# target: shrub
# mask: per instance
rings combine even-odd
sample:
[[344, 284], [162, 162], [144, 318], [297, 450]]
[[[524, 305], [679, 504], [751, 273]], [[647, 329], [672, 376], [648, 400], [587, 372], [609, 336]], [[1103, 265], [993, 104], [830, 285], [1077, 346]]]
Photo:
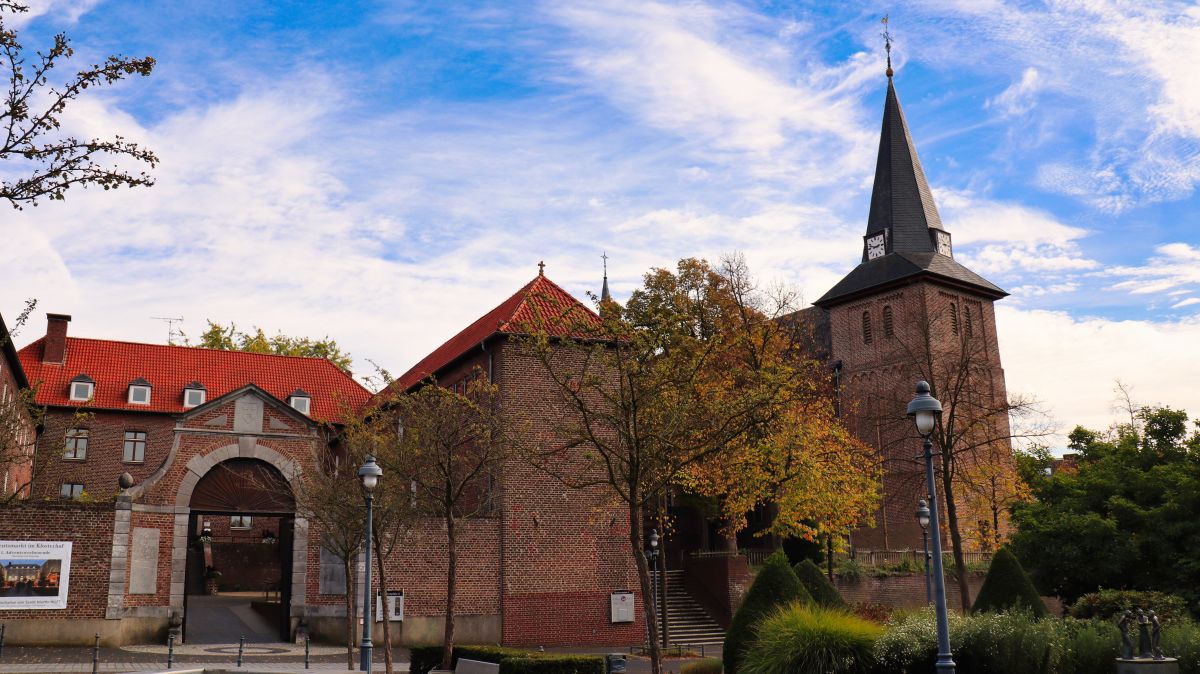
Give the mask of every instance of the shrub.
[[509, 657], [501, 660], [499, 674], [604, 674], [605, 666], [603, 658], [598, 656], [555, 654], [542, 654], [528, 654], [523, 657]]
[[721, 660], [713, 658], [707, 658], [702, 660], [685, 663], [681, 666], [680, 674], [722, 674], [723, 668]]
[[818, 606], [844, 609], [848, 606], [838, 591], [821, 570], [810, 560], [806, 559], [795, 565], [793, 569], [802, 584]]
[[754, 639], [755, 624], [778, 607], [798, 601], [812, 605], [812, 599], [788, 563], [784, 551], [778, 551], [769, 556], [748, 591], [741, 605], [732, 620], [724, 640], [723, 661], [725, 674], [737, 674], [740, 661]]
[[1178, 596], [1155, 591], [1115, 590], [1102, 590], [1083, 595], [1070, 607], [1069, 613], [1073, 617], [1084, 619], [1098, 618], [1108, 620], [1116, 619], [1124, 610], [1135, 610], [1139, 608], [1147, 610], [1154, 610], [1162, 622], [1172, 622], [1187, 615], [1185, 600]]
[[[502, 674], [603, 674], [604, 662], [601, 656], [583, 656], [543, 653], [514, 648], [483, 645], [461, 645], [454, 648], [451, 665], [452, 669], [460, 658], [500, 664]], [[413, 646], [410, 651], [410, 673], [415, 674], [427, 674], [430, 670], [440, 667], [443, 646]], [[531, 664], [530, 660], [538, 661]]]
[[759, 622], [755, 640], [743, 660], [740, 671], [744, 674], [792, 674], [810, 672], [822, 674], [849, 674], [870, 672], [874, 666], [874, 644], [884, 629], [841, 610], [807, 605], [798, 602], [780, 608]]
[[835, 574], [840, 577], [850, 582], [861, 582], [867, 575], [866, 567], [860, 562], [852, 558], [849, 558], [838, 561], [835, 567]]
[[[964, 617], [952, 613], [950, 617], [950, 639], [958, 674], [1058, 674], [1064, 651], [1065, 637], [1059, 620], [1036, 620], [1028, 611], [987, 613]], [[925, 674], [933, 672], [937, 649], [936, 618], [932, 608], [908, 615], [889, 625], [885, 633], [876, 643], [875, 654], [879, 667], [877, 671], [892, 674]], [[1111, 668], [1107, 664], [1100, 672]]]
[[1120, 653], [1120, 634], [1115, 624], [1096, 621], [1081, 621], [1068, 618], [1061, 621], [1065, 634], [1064, 652], [1060, 662], [1060, 670], [1062, 674], [1090, 674], [1112, 670], [1114, 660]]
[[993, 557], [990, 567], [972, 608], [973, 613], [1000, 611], [1016, 608], [1029, 610], [1036, 617], [1045, 617], [1048, 612], [1032, 582], [1015, 557], [1005, 548], [1001, 548]]

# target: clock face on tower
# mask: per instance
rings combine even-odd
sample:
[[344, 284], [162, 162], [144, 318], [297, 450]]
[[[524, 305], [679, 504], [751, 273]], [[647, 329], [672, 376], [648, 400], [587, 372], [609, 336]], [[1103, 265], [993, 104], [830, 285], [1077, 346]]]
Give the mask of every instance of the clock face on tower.
[[872, 260], [885, 255], [885, 234], [881, 232], [866, 239], [867, 260]]
[[936, 248], [938, 253], [951, 257], [952, 257], [951, 238], [949, 233], [944, 231], [936, 231]]

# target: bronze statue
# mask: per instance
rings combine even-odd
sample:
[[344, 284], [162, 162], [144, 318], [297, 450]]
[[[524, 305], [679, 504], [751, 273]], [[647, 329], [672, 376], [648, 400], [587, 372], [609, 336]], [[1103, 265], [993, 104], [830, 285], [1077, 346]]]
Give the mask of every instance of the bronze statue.
[[1160, 660], [1164, 658], [1160, 645], [1161, 627], [1160, 621], [1152, 609], [1149, 613], [1149, 620], [1152, 626], [1151, 639], [1151, 649], [1154, 659]]
[[1117, 625], [1121, 634], [1122, 642], [1122, 657], [1125, 659], [1133, 659], [1133, 648], [1130, 633], [1130, 626], [1133, 621], [1132, 611], [1126, 610], [1122, 615]]
[[1139, 651], [1138, 658], [1153, 658], [1150, 631], [1150, 619], [1141, 608], [1137, 610], [1137, 622], [1139, 634]]

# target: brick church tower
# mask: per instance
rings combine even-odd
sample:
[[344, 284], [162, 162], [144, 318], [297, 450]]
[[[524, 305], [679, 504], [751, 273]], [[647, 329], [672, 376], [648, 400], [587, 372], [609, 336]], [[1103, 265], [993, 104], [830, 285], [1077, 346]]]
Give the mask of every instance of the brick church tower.
[[[1008, 294], [955, 260], [949, 231], [944, 230], [897, 97], [890, 68], [874, 184], [860, 264], [813, 304], [828, 328], [830, 358], [838, 375], [843, 419], [860, 440], [877, 449], [884, 464], [881, 508], [875, 513], [873, 525], [852, 533], [852, 543], [859, 549], [920, 549], [922, 536], [913, 514], [925, 490], [920, 444], [911, 422], [904, 417], [905, 406], [912, 397], [916, 380], [928, 379], [945, 405], [954, 388], [960, 420], [969, 420], [968, 404], [979, 411], [978, 427], [966, 435], [984, 439], [982, 446], [1008, 453], [1008, 417], [993, 410], [1005, 406], [1006, 393], [995, 330], [993, 302]], [[965, 468], [974, 461], [977, 447], [960, 455], [957, 468]], [[974, 526], [976, 517], [967, 515]]]

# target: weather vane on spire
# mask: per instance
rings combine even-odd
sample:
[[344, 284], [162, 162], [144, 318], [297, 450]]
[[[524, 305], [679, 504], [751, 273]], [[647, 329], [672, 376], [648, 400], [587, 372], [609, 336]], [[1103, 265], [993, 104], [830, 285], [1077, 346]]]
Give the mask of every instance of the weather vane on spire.
[[884, 29], [881, 35], [885, 41], [885, 49], [887, 53], [887, 65], [886, 74], [890, 79], [893, 75], [891, 60], [892, 37], [888, 29], [888, 15], [886, 15], [880, 20], [884, 27]]

